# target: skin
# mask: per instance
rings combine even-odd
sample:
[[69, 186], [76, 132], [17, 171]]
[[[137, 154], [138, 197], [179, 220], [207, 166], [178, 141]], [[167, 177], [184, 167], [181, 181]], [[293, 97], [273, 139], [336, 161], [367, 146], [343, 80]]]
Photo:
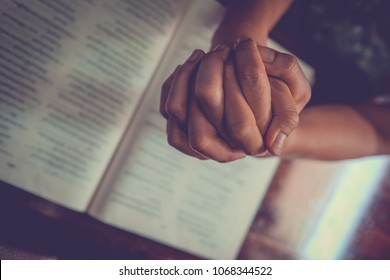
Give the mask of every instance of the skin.
[[337, 105], [320, 106], [304, 109], [311, 96], [310, 86], [295, 57], [262, 46], [269, 31], [288, 7], [292, 1], [247, 1], [231, 1], [224, 20], [213, 37], [214, 49], [208, 53], [198, 50], [166, 80], [162, 89], [160, 111], [167, 120], [167, 129], [168, 141], [172, 146], [189, 155], [202, 159], [211, 159], [221, 162], [227, 162], [239, 159], [247, 155], [269, 156], [274, 155], [332, 160], [390, 153], [390, 128], [388, 124], [390, 120], [389, 105], [366, 104], [356, 107]]
[[215, 33], [212, 42], [212, 47], [222, 43], [232, 48], [236, 42], [237, 38], [243, 37], [246, 38], [251, 38], [259, 45], [265, 46], [267, 41], [268, 35], [271, 30], [281, 17], [287, 10], [293, 1], [291, 0], [231, 0], [226, 8], [226, 13], [224, 19]]

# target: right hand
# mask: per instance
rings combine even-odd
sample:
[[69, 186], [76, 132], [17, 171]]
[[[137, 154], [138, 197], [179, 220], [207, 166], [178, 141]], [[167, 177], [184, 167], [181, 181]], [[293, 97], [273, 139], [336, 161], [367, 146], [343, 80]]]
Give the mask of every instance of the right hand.
[[[160, 109], [161, 113], [168, 119], [168, 140], [172, 146], [190, 155], [203, 159], [210, 158], [222, 162], [231, 161], [242, 157], [246, 154], [256, 155], [268, 149], [270, 153], [276, 155], [280, 154], [285, 139], [297, 125], [298, 114], [306, 104], [310, 96], [310, 87], [295, 58], [289, 55], [276, 52], [268, 48], [256, 46], [252, 40], [244, 40], [235, 47], [235, 61], [228, 60], [229, 51], [226, 47], [215, 50], [205, 55], [200, 53], [195, 61], [188, 61], [166, 81], [163, 88]], [[190, 94], [192, 89], [189, 85], [190, 79], [195, 80], [194, 94]], [[269, 80], [271, 87], [269, 87], [267, 75], [272, 75]], [[194, 77], [197, 69], [196, 80]]]

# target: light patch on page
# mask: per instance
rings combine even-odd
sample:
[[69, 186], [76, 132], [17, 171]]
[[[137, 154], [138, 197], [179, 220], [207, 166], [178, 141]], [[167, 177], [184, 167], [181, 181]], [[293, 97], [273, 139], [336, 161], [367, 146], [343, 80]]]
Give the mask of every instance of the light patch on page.
[[361, 218], [376, 189], [375, 187], [381, 185], [377, 182], [378, 178], [382, 178], [389, 160], [384, 157], [376, 157], [349, 161], [344, 164], [343, 171], [334, 180], [333, 194], [309, 235], [308, 241], [302, 247], [302, 253], [303, 257], [311, 259], [336, 259], [343, 258], [343, 253], [351, 240], [352, 234], [356, 229]]

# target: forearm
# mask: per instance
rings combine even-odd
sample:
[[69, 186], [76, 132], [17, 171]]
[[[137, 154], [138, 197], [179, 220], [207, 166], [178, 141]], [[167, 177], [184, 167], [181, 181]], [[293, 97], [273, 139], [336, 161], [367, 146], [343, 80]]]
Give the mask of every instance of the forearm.
[[259, 45], [265, 45], [269, 33], [277, 22], [290, 6], [293, 0], [231, 0], [227, 7], [225, 16], [214, 36], [213, 41], [214, 46], [220, 43], [226, 44], [229, 46], [233, 46], [238, 37], [244, 36], [254, 38]]
[[351, 107], [339, 105], [328, 105], [324, 106], [319, 106], [306, 109], [301, 113], [300, 122], [296, 130], [291, 134], [286, 143], [283, 154], [284, 156], [310, 158], [325, 160], [335, 160], [353, 158], [390, 153], [390, 111], [388, 106], [373, 106]]

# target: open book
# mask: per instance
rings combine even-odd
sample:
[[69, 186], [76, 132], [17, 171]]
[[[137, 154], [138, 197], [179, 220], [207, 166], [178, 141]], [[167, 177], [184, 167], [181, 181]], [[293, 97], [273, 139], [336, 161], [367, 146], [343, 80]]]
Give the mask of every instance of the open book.
[[195, 48], [208, 49], [213, 32], [222, 16], [224, 10], [216, 1], [152, 0], [143, 1], [129, 0], [14, 1], [3, 0], [0, 9], [0, 180], [71, 209], [86, 213], [105, 223], [152, 239], [201, 257], [227, 259], [235, 257], [278, 163], [277, 159], [261, 160], [250, 158], [227, 164], [198, 160], [182, 155], [167, 144], [165, 132], [165, 122], [158, 112], [158, 106], [161, 84], [176, 65], [182, 63]]

